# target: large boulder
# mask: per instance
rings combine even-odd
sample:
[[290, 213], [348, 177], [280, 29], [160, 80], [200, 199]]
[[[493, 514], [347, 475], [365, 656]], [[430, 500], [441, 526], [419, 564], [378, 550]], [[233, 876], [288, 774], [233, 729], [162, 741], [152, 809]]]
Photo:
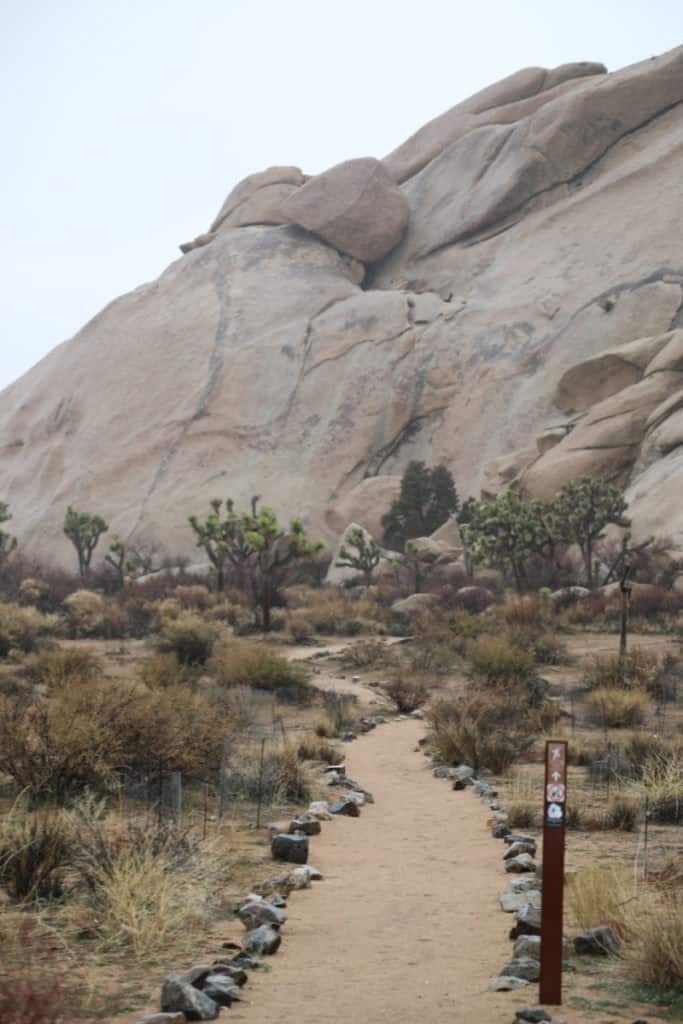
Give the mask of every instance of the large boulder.
[[[530, 494], [549, 495], [577, 472], [608, 474], [625, 486], [636, 541], [655, 533], [683, 547], [680, 493], [683, 470], [682, 291], [678, 221], [683, 151], [683, 47], [618, 72], [582, 62], [551, 71], [531, 67], [493, 85], [429, 123], [382, 163], [354, 160], [307, 181], [298, 167], [272, 168], [237, 185], [208, 233], [157, 278], [115, 301], [0, 396], [0, 493], [13, 511], [12, 527], [28, 557], [70, 566], [74, 554], [61, 529], [67, 504], [102, 514], [132, 544], [151, 542], [165, 554], [191, 557], [196, 553], [186, 517], [208, 510], [211, 499], [229, 496], [244, 510], [257, 489], [283, 520], [301, 514], [310, 533], [333, 548], [348, 522], [355, 521], [379, 537], [380, 519], [409, 460], [448, 465], [463, 496], [517, 485]], [[307, 217], [290, 218], [291, 208], [301, 205]], [[259, 222], [293, 220], [302, 227]]]
[[284, 209], [291, 222], [314, 233], [340, 251], [362, 262], [378, 261], [399, 243], [409, 218], [408, 202], [381, 162], [373, 158], [361, 158], [346, 161], [311, 179], [284, 202]]
[[290, 191], [304, 184], [307, 178], [298, 167], [290, 166], [273, 166], [263, 171], [249, 175], [241, 181], [231, 190], [209, 230], [215, 232], [226, 224], [228, 218], [244, 204], [248, 203], [260, 192], [277, 187], [285, 187]]
[[392, 604], [391, 609], [392, 615], [409, 621], [418, 616], [435, 608], [438, 602], [438, 598], [435, 595], [427, 593], [417, 593], [396, 601]]

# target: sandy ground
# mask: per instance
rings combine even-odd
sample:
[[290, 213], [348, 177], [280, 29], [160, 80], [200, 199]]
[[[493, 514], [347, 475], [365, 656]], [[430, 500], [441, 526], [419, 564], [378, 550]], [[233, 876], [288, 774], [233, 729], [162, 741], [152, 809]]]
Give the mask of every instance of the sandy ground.
[[511, 917], [501, 914], [497, 899], [505, 884], [501, 846], [489, 837], [484, 806], [469, 793], [454, 793], [447, 782], [434, 780], [423, 756], [413, 750], [424, 729], [420, 722], [404, 721], [382, 727], [348, 747], [348, 772], [375, 795], [376, 804], [363, 809], [360, 819], [337, 819], [323, 825], [323, 833], [311, 841], [311, 861], [322, 870], [325, 880], [306, 892], [292, 894], [283, 944], [267, 974], [252, 973], [245, 995], [250, 1004], [231, 1009], [229, 1019], [270, 1024], [291, 1018], [299, 1024], [324, 1024], [352, 1019], [365, 1024], [454, 1021], [512, 1019], [514, 1006], [536, 1004], [536, 985], [517, 993], [486, 993], [486, 983], [510, 957], [512, 947], [507, 937]]

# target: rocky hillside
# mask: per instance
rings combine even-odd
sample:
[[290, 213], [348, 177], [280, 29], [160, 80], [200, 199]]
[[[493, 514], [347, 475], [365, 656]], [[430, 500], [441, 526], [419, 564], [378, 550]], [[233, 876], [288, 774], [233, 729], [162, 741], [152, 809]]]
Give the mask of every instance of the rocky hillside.
[[683, 546], [683, 248], [683, 47], [615, 73], [591, 63], [522, 70], [436, 117], [385, 159], [354, 159], [310, 179], [296, 167], [273, 167], [234, 187], [207, 233], [180, 247], [184, 254], [157, 279], [118, 299], [0, 396], [0, 496], [13, 506], [13, 530], [42, 557], [68, 557], [60, 526], [67, 503], [104, 514], [123, 535], [158, 537], [173, 552], [192, 549], [185, 517], [219, 495], [246, 501], [256, 492], [284, 513], [303, 512], [313, 530], [331, 540], [351, 519], [372, 528], [396, 488], [397, 476], [410, 458], [447, 462], [462, 494], [494, 491], [514, 481], [532, 495], [548, 495], [577, 473], [605, 474], [625, 482], [639, 532], [673, 536]]

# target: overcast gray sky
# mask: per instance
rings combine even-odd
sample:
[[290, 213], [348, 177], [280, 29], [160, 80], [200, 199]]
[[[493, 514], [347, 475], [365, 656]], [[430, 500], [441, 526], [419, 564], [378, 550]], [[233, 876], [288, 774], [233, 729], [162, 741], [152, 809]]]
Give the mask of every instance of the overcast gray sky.
[[525, 65], [552, 66], [573, 60], [601, 60], [612, 70], [683, 43], [681, 0], [570, 0], [363, 0], [67, 0], [0, 0], [0, 134], [3, 156], [0, 172], [0, 389], [22, 374], [56, 344], [67, 338], [112, 298], [154, 277], [178, 255], [177, 245], [206, 229], [230, 188], [243, 176], [275, 163], [296, 165], [311, 174], [349, 157], [385, 154], [426, 121], [478, 89]]

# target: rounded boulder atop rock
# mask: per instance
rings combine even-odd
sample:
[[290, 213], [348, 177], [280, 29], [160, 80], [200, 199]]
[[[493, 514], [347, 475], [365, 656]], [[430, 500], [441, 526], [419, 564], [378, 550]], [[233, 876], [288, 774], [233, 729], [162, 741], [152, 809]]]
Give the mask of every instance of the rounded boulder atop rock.
[[310, 179], [284, 202], [283, 209], [291, 223], [314, 233], [339, 251], [363, 262], [373, 262], [381, 259], [399, 243], [409, 220], [409, 205], [407, 199], [380, 162], [373, 158], [360, 158], [343, 162]]

